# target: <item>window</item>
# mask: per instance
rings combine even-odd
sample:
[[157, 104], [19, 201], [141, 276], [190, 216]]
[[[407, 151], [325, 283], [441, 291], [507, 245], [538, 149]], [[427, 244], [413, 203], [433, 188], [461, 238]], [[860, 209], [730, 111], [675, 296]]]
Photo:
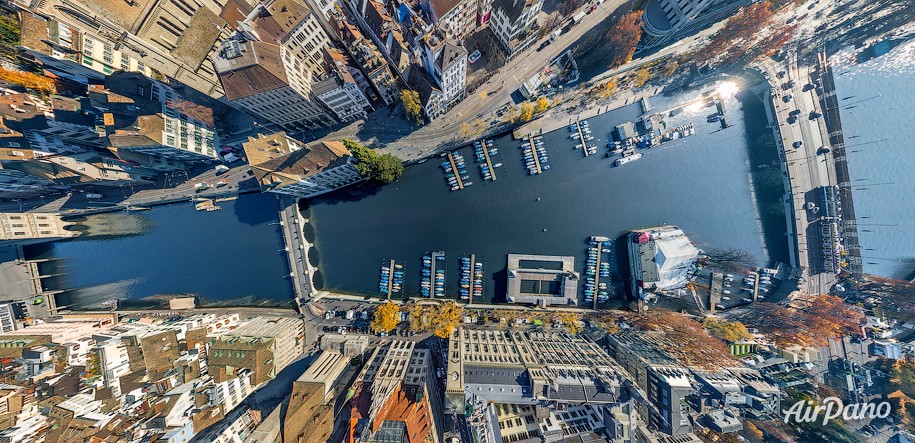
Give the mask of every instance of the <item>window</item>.
[[128, 56], [124, 54], [121, 54], [121, 66], [122, 70], [128, 71], [129, 70], [130, 60]]

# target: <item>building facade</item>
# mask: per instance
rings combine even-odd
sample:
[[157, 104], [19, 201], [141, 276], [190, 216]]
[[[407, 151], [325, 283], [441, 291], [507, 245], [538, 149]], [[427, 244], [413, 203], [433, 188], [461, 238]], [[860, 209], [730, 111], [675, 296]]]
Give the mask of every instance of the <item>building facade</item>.
[[536, 39], [537, 34], [533, 31], [537, 17], [543, 6], [543, 0], [493, 0], [492, 7], [490, 26], [499, 41], [508, 52], [510, 58], [522, 51], [532, 44]]
[[421, 44], [423, 66], [433, 79], [443, 93], [445, 101], [449, 105], [463, 97], [466, 84], [468, 52], [461, 46], [437, 32], [433, 32], [423, 37]]

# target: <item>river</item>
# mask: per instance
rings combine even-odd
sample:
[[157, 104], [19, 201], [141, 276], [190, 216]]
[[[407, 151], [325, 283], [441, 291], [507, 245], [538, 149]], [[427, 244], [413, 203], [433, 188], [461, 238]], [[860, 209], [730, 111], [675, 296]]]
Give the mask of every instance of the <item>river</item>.
[[251, 305], [256, 304], [288, 304], [292, 298], [292, 290], [278, 222], [278, 206], [276, 197], [268, 194], [241, 195], [237, 200], [219, 203], [221, 211], [197, 212], [191, 202], [159, 206], [150, 210], [134, 213], [128, 219], [122, 214], [101, 214], [88, 217], [108, 222], [113, 219], [134, 223], [117, 229], [129, 234], [94, 238], [89, 237], [29, 247], [26, 252], [32, 257], [57, 259], [41, 266], [43, 274], [64, 274], [44, 281], [47, 288], [70, 290], [58, 296], [58, 304], [90, 309], [110, 299], [136, 300], [158, 295], [177, 294], [195, 294], [205, 304]]
[[854, 203], [865, 272], [891, 278], [915, 278], [915, 209], [911, 199], [915, 185], [915, 159], [910, 148], [915, 136], [915, 125], [912, 120], [912, 111], [915, 100], [915, 90], [912, 86], [915, 78], [915, 41], [899, 45], [889, 53], [857, 64], [857, 54], [848, 51], [831, 58], [837, 62], [834, 68], [837, 92], [842, 109], [840, 110], [847, 150], [849, 174], [853, 182]]
[[[379, 266], [390, 258], [406, 266], [405, 294], [417, 294], [421, 256], [428, 251], [444, 251], [447, 255], [449, 293], [457, 292], [459, 273], [458, 257], [473, 253], [486, 264], [485, 300], [504, 300], [506, 254], [519, 253], [575, 256], [577, 268], [583, 266], [588, 235], [618, 236], [630, 229], [665, 224], [679, 225], [700, 248], [736, 248], [750, 252], [762, 265], [774, 260], [788, 262], [784, 212], [780, 201], [782, 194], [781, 173], [772, 163], [776, 155], [761, 102], [747, 94], [739, 101], [733, 97], [726, 102], [731, 124], [726, 130], [705, 120], [714, 108], [690, 109], [669, 120], [672, 126], [693, 122], [699, 133], [646, 151], [642, 159], [620, 167], [612, 167], [610, 159], [603, 158], [604, 149], [595, 156], [583, 157], [565, 128], [544, 135], [551, 169], [538, 176], [529, 176], [523, 166], [519, 144], [507, 135], [494, 140], [500, 153], [494, 161], [503, 163], [494, 182], [484, 182], [474, 162], [472, 148], [461, 149], [474, 185], [452, 193], [445, 181], [439, 158], [408, 168], [396, 183], [380, 188], [365, 184], [358, 189], [310, 201], [304, 208], [316, 246], [312, 259], [319, 269], [315, 283], [327, 289], [356, 294], [377, 294]], [[589, 119], [598, 147], [605, 147], [615, 125], [638, 118], [640, 110], [635, 104]], [[699, 93], [652, 99], [655, 109], [668, 109], [676, 103], [694, 99]]]

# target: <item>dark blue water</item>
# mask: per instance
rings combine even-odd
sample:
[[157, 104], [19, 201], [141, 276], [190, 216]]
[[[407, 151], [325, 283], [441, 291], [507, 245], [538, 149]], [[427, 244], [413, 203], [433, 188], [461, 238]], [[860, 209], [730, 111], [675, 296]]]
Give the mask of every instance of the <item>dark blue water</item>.
[[[156, 207], [151, 210], [135, 213], [135, 235], [100, 239], [80, 239], [53, 243], [39, 256], [57, 259], [44, 269], [44, 273], [66, 273], [50, 282], [51, 286], [72, 290], [58, 297], [61, 304], [88, 307], [110, 299], [137, 299], [164, 294], [196, 294], [206, 303], [229, 302], [248, 305], [258, 301], [287, 305], [292, 296], [285, 255], [280, 250], [283, 246], [277, 219], [278, 204], [274, 195], [242, 195], [238, 200], [219, 203], [223, 210], [199, 213], [190, 202]], [[122, 214], [101, 214], [94, 217], [123, 219]]]
[[[473, 253], [486, 264], [485, 298], [498, 301], [504, 297], [504, 270], [508, 253], [573, 255], [578, 268], [584, 261], [588, 235], [618, 236], [630, 229], [665, 224], [679, 225], [700, 248], [735, 248], [748, 251], [764, 265], [771, 260], [786, 260], [785, 218], [779, 202], [782, 187], [777, 167], [751, 165], [751, 156], [764, 163], [776, 155], [770, 141], [760, 144], [755, 141], [769, 133], [760, 102], [749, 99], [745, 113], [740, 101], [731, 98], [727, 105], [732, 121], [727, 130], [705, 120], [712, 108], [684, 112], [670, 121], [674, 125], [695, 122], [699, 134], [647, 151], [642, 159], [615, 169], [602, 154], [585, 158], [564, 128], [544, 136], [551, 169], [538, 176], [529, 176], [523, 166], [519, 143], [506, 136], [495, 141], [503, 167], [498, 169], [496, 182], [485, 183], [476, 168], [470, 171], [472, 187], [451, 193], [445, 182], [438, 158], [409, 168], [397, 183], [378, 189], [366, 186], [354, 191], [309, 202], [308, 213], [315, 231], [319, 272], [317, 282], [328, 289], [357, 294], [377, 294], [379, 266], [383, 260], [394, 259], [406, 265], [406, 294], [418, 293], [421, 254], [442, 249], [448, 256], [448, 290], [457, 293], [459, 274], [458, 257]], [[629, 106], [589, 120], [598, 146], [605, 146], [614, 125], [639, 117], [638, 107]], [[655, 100], [655, 107], [660, 110], [698, 94]], [[461, 149], [470, 169], [473, 165], [472, 148]], [[753, 119], [748, 125], [744, 120], [745, 114]]]

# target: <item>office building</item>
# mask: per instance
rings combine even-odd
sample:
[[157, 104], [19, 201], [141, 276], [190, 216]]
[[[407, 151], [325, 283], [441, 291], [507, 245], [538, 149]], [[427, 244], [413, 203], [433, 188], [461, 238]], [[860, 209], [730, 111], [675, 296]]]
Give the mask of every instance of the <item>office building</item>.
[[507, 268], [507, 288], [506, 299], [511, 303], [533, 304], [544, 307], [551, 305], [576, 305], [578, 298], [578, 284], [580, 276], [575, 270], [574, 257], [568, 256], [555, 256], [516, 254], [509, 254]]
[[209, 341], [207, 352], [209, 372], [217, 383], [237, 377], [244, 368], [252, 372], [252, 383], [258, 385], [273, 379], [283, 369], [301, 355], [304, 332], [301, 320], [297, 318], [278, 318], [258, 317]]

